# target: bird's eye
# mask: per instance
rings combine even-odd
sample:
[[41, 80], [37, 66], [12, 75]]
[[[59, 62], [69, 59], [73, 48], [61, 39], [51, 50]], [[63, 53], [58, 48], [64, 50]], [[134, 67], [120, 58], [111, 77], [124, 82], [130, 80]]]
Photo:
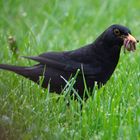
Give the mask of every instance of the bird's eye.
[[120, 35], [120, 30], [118, 29], [114, 29], [114, 34], [118, 36]]

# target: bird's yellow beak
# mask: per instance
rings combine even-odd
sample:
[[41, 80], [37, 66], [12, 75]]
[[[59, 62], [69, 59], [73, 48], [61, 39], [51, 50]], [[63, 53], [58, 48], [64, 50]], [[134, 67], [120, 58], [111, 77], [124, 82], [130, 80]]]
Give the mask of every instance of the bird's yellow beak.
[[133, 43], [137, 43], [138, 39], [137, 41], [132, 35], [128, 34], [126, 37], [126, 39], [133, 42]]
[[134, 37], [130, 34], [129, 34], [126, 36], [121, 37], [124, 39], [124, 44], [123, 44], [125, 49], [127, 49], [129, 51], [135, 51], [136, 49], [136, 45], [139, 41], [134, 38], [136, 37]]

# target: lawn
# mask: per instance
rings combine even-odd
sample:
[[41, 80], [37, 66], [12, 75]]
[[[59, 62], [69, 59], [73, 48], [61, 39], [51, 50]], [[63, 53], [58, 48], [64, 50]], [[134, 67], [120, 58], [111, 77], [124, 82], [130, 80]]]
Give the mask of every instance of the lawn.
[[[6, 71], [0, 70], [0, 139], [5, 140], [66, 140], [64, 139], [73, 140], [126, 140], [133, 140], [140, 139], [140, 62], [140, 49], [138, 44], [136, 52], [132, 53], [128, 52], [124, 54], [122, 49], [119, 63], [111, 78], [106, 85], [99, 90], [95, 87], [93, 92], [86, 102], [82, 103], [84, 108], [80, 109], [80, 101], [75, 101], [68, 96], [65, 100], [65, 93], [59, 96], [49, 92], [49, 88], [45, 90], [32, 82], [20, 76]], [[19, 65], [31, 65], [36, 63], [14, 55], [9, 48], [8, 39], [10, 36], [16, 39], [16, 45], [18, 48], [18, 56], [24, 56], [37, 55], [49, 51], [55, 51], [70, 50], [78, 48], [94, 41], [98, 35], [104, 31], [109, 25], [116, 23], [124, 25], [130, 28], [134, 36], [138, 39], [140, 39], [140, 2], [133, 0], [124, 1], [120, 0], [85, 0], [60, 0], [26, 0], [22, 1], [18, 0], [0, 0], [0, 63], [5, 63]], [[69, 100], [69, 107], [67, 104], [66, 100]]]

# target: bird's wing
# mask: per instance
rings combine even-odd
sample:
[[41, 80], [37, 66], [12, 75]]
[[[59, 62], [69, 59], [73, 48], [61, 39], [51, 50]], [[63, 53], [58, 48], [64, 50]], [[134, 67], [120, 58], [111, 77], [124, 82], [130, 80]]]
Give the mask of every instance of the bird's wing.
[[76, 60], [71, 57], [68, 56], [70, 55], [65, 55], [65, 53], [51, 52], [47, 52], [49, 53], [45, 53], [38, 56], [34, 56], [26, 57], [25, 58], [31, 59], [40, 63], [41, 64], [52, 67], [53, 68], [58, 69], [64, 71], [71, 72], [75, 72], [79, 69], [83, 69], [84, 74], [88, 76], [89, 75], [94, 76], [98, 75], [101, 71], [101, 67], [97, 66], [94, 67], [94, 63], [91, 64], [87, 63], [83, 63], [84, 61], [82, 63], [82, 59], [81, 57], [81, 61]]

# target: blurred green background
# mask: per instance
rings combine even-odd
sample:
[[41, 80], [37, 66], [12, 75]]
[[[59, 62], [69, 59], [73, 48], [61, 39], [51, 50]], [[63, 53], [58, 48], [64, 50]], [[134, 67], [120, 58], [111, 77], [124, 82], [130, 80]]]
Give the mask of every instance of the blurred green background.
[[[140, 139], [140, 109], [139, 105], [140, 101], [140, 71], [140, 66], [139, 62], [140, 58], [139, 54], [140, 54], [139, 44], [138, 44], [136, 53], [121, 53], [120, 61], [115, 72], [105, 87], [95, 91], [94, 95], [85, 103], [82, 111], [80, 111], [79, 102], [71, 101], [70, 107], [67, 107], [63, 95], [59, 101], [57, 101], [57, 96], [48, 94], [48, 90], [44, 90], [35, 84], [21, 77], [11, 73], [0, 70], [0, 139], [34, 139], [40, 140], [45, 139], [51, 140], [49, 139], [97, 139], [95, 140], [104, 139]], [[18, 0], [0, 0], [0, 63], [6, 63], [20, 65], [30, 65], [34, 63], [14, 56], [9, 48], [8, 38], [11, 36], [15, 39], [16, 45], [18, 48], [18, 55], [21, 56], [37, 55], [46, 51], [55, 51], [70, 50], [78, 48], [94, 41], [99, 34], [103, 32], [106, 28], [112, 24], [121, 24], [130, 28], [134, 36], [140, 40], [140, 2], [133, 0], [124, 1], [120, 0], [85, 0], [39, 0], [26, 0], [22, 1]]]

